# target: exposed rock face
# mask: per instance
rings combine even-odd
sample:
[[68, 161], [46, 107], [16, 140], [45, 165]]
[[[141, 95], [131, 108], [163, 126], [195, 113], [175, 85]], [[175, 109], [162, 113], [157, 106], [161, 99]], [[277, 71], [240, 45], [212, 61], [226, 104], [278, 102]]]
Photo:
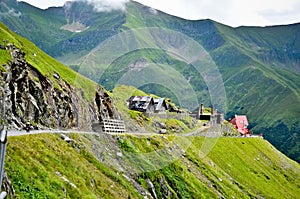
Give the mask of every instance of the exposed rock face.
[[89, 102], [84, 96], [83, 92], [73, 87], [61, 78], [59, 74], [53, 73], [54, 80], [44, 76], [36, 69], [25, 60], [24, 53], [11, 44], [8, 44], [5, 49], [10, 51], [13, 60], [10, 63], [3, 65], [6, 71], [2, 73], [0, 81], [0, 111], [2, 123], [10, 128], [19, 129], [23, 128], [26, 122], [30, 121], [35, 124], [39, 128], [63, 128], [67, 129], [74, 128], [78, 128], [84, 130], [91, 130], [91, 124], [99, 122], [103, 118], [119, 118], [120, 116], [116, 110], [112, 105], [112, 100], [102, 87], [99, 86], [95, 91], [94, 102]]

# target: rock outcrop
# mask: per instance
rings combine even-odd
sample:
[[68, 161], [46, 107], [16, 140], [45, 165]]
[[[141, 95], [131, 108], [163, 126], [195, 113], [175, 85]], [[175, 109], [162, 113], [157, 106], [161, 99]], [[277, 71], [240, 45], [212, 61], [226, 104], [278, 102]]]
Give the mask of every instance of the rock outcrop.
[[29, 120], [35, 127], [40, 129], [55, 128], [61, 128], [66, 129], [77, 128], [83, 130], [91, 130], [92, 123], [97, 123], [104, 118], [112, 118], [119, 119], [120, 115], [112, 104], [112, 100], [103, 88], [98, 86], [95, 91], [94, 101], [87, 100], [82, 90], [77, 89], [61, 78], [58, 73], [53, 73], [53, 79], [43, 75], [35, 68], [28, 63], [25, 58], [25, 53], [12, 44], [6, 44], [4, 49], [0, 49], [9, 51], [13, 61], [2, 65], [6, 69], [1, 72], [0, 87], [0, 108], [1, 122], [9, 128], [14, 129], [22, 129]]

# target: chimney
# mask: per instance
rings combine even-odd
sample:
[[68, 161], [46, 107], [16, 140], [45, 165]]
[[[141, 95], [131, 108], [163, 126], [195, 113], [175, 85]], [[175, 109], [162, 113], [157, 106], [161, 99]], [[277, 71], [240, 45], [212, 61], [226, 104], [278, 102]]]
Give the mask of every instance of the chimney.
[[211, 110], [211, 115], [214, 115], [214, 105], [212, 103]]
[[201, 103], [200, 108], [200, 115], [203, 115], [204, 111], [204, 107], [203, 103]]

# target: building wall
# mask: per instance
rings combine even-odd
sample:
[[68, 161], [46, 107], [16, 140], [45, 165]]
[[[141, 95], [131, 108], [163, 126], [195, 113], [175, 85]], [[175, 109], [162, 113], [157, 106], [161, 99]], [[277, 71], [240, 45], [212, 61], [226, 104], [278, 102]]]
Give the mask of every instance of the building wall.
[[211, 115], [200, 115], [199, 119], [202, 120], [206, 120], [210, 121], [211, 119]]

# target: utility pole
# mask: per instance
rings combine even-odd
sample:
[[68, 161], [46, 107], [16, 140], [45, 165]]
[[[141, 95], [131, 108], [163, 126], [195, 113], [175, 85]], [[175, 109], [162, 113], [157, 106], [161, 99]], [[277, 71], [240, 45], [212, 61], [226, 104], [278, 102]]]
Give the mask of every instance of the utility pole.
[[[2, 184], [4, 169], [5, 152], [6, 150], [7, 134], [6, 127], [4, 126], [0, 133], [0, 187], [1, 185], [0, 189], [2, 189]], [[6, 192], [1, 190], [0, 197], [0, 199], [2, 199], [6, 198], [7, 193]]]

